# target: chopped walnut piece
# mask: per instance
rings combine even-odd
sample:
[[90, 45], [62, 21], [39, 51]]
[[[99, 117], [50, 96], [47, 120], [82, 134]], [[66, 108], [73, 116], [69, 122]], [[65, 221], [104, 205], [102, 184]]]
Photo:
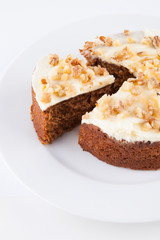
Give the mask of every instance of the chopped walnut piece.
[[44, 79], [41, 79], [41, 83], [43, 84], [47, 84], [47, 83], [46, 79], [42, 78]]
[[151, 117], [153, 115], [154, 111], [154, 107], [152, 102], [149, 98], [148, 103], [148, 113]]
[[155, 109], [154, 112], [154, 116], [158, 118], [160, 118], [160, 109], [158, 108], [159, 109]]
[[143, 112], [141, 108], [140, 107], [136, 107], [134, 110], [135, 115], [139, 118], [142, 119], [143, 119]]
[[160, 37], [158, 36], [154, 36], [152, 42], [154, 48], [160, 48]]
[[61, 77], [62, 73], [63, 75], [63, 68], [58, 68], [57, 71], [57, 81], [59, 79], [60, 81]]
[[52, 54], [51, 53], [50, 58], [49, 64], [53, 66], [54, 66], [58, 65], [59, 61], [59, 56], [56, 54]]
[[74, 96], [75, 94], [76, 96], [76, 90], [72, 84], [68, 82], [69, 83], [65, 84], [64, 88], [65, 88], [66, 95], [70, 97]]
[[151, 78], [148, 80], [147, 85], [148, 89], [150, 90], [159, 86], [159, 83], [157, 79], [153, 77], [154, 78]]
[[111, 112], [111, 107], [109, 106], [111, 101], [111, 97], [109, 95], [108, 97], [106, 93], [100, 100], [99, 99], [97, 103], [96, 104], [96, 108], [97, 106], [100, 111], [99, 112], [101, 113], [99, 117], [105, 118], [105, 116], [109, 116]]
[[62, 72], [66, 63], [65, 62], [63, 59], [60, 59], [59, 63], [59, 67], [58, 65], [60, 71]]
[[112, 38], [110, 37], [109, 36], [106, 40], [106, 41], [105, 45], [109, 47], [110, 46], [112, 46], [113, 42]]
[[72, 75], [74, 78], [78, 78], [81, 74], [82, 68], [80, 65], [75, 65], [77, 66], [73, 66], [72, 71]]
[[91, 54], [92, 50], [88, 49], [79, 49], [79, 50], [81, 54], [82, 55], [87, 58], [87, 56]]
[[82, 74], [80, 77], [82, 81], [82, 83], [86, 85], [86, 84], [90, 84], [90, 88], [92, 84], [93, 86], [93, 82], [90, 80], [92, 79], [91, 75], [87, 74]]
[[132, 105], [134, 101], [134, 99], [132, 98], [127, 98], [126, 101], [127, 106], [132, 106]]
[[111, 114], [110, 107], [106, 108], [108, 107], [106, 107], [105, 111], [98, 111], [97, 117], [102, 120], [106, 119], [108, 116], [109, 118], [110, 112]]
[[57, 74], [55, 74], [51, 76], [50, 77], [50, 78], [52, 81], [57, 80], [55, 81], [60, 80], [61, 76], [62, 75], [55, 73]]
[[127, 48], [129, 47], [124, 47], [120, 52], [116, 53], [114, 59], [117, 61], [122, 61], [126, 59], [128, 59], [133, 56], [133, 53]]
[[53, 86], [53, 90], [56, 95], [60, 97], [65, 96], [66, 95], [65, 86], [62, 84], [56, 84]]
[[103, 48], [99, 48], [97, 49], [92, 51], [93, 54], [96, 55], [103, 56], [104, 52], [104, 49]]
[[127, 80], [129, 81], [125, 81], [121, 87], [122, 91], [130, 91], [133, 87], [134, 86], [133, 83], [135, 80], [134, 78], [130, 78], [130, 79]]
[[71, 68], [67, 63], [64, 67], [63, 72], [69, 74], [71, 73]]
[[136, 81], [132, 81], [138, 84], [139, 85], [144, 85], [145, 83], [145, 76], [143, 72], [139, 72], [138, 75], [138, 77], [134, 80]]
[[73, 55], [71, 54], [69, 54], [65, 60], [66, 63], [70, 62], [73, 58]]
[[140, 57], [144, 56], [145, 53], [142, 51], [141, 52], [137, 52], [137, 55]]
[[106, 41], [106, 37], [104, 36], [100, 36], [99, 39], [103, 42], [105, 43]]
[[53, 87], [53, 91], [56, 93], [61, 90], [61, 88], [60, 84], [55, 84]]
[[110, 113], [111, 115], [112, 107], [107, 104], [109, 103], [104, 104], [103, 102], [101, 105], [101, 111], [100, 111], [98, 116], [100, 119], [104, 119], [108, 117], [109, 117]]
[[118, 104], [118, 105], [113, 106], [113, 109], [114, 113], [118, 114], [122, 112], [124, 110], [124, 106], [121, 100], [120, 100]]
[[159, 67], [160, 65], [160, 61], [157, 59], [153, 59], [153, 62], [154, 66]]
[[146, 36], [142, 39], [141, 43], [145, 45], [152, 45], [152, 39], [150, 37], [146, 37]]
[[84, 47], [84, 49], [88, 49], [93, 47], [94, 45], [94, 43], [89, 41], [86, 41]]
[[82, 81], [82, 83], [86, 83], [88, 80], [88, 78], [86, 74], [82, 74], [81, 73], [80, 78]]
[[138, 79], [144, 79], [145, 76], [143, 72], [139, 72], [138, 75]]
[[149, 122], [146, 122], [142, 124], [142, 130], [145, 131], [150, 131], [148, 130], [152, 129], [152, 127]]
[[113, 109], [112, 108], [111, 106], [107, 106], [109, 107], [105, 109], [107, 110], [104, 112], [104, 118], [106, 118], [111, 114]]
[[138, 86], [134, 86], [131, 90], [131, 94], [135, 96], [137, 96], [141, 94], [142, 92], [141, 88]]
[[104, 76], [109, 75], [108, 70], [107, 72], [106, 68], [104, 68], [99, 65], [97, 66], [99, 67], [96, 66], [92, 68], [96, 75], [100, 75]]
[[127, 111], [123, 110], [122, 112], [118, 114], [117, 118], [122, 119], [126, 118], [130, 115], [129, 114]]
[[151, 124], [152, 128], [157, 130], [160, 131], [160, 120], [155, 120], [155, 119], [151, 121]]
[[130, 31], [125, 29], [124, 31], [124, 35], [127, 36], [131, 35], [130, 34]]
[[72, 58], [71, 64], [72, 66], [81, 65], [81, 61], [77, 58], [73, 59]]
[[62, 74], [61, 79], [63, 81], [67, 81], [69, 79], [69, 75], [67, 73], [63, 73], [65, 74]]
[[127, 40], [128, 43], [134, 43], [135, 42], [132, 37], [128, 37]]
[[129, 78], [128, 81], [129, 82], [135, 83], [139, 85], [141, 85], [145, 84], [145, 78], [144, 80], [145, 75], [141, 72], [140, 73], [139, 71], [138, 76], [137, 78]]
[[51, 94], [49, 93], [44, 92], [41, 99], [42, 102], [47, 103], [51, 102]]
[[92, 69], [88, 69], [87, 72], [87, 76], [88, 74], [89, 79], [94, 78], [95, 74], [93, 70]]
[[61, 89], [58, 93], [57, 91], [57, 95], [60, 97], [66, 96], [66, 93], [64, 89]]
[[127, 111], [123, 111], [125, 110], [125, 107], [122, 101], [120, 100], [115, 99], [111, 96], [107, 95], [104, 95], [100, 101], [99, 100], [97, 105], [96, 105], [99, 109], [101, 114], [100, 115], [99, 117], [102, 119], [104, 119], [110, 115], [118, 115], [118, 117], [123, 118], [128, 116], [128, 115]]

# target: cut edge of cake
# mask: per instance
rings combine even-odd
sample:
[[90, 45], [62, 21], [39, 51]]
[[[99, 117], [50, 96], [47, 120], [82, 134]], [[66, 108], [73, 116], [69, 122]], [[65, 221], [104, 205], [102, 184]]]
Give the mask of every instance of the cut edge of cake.
[[[33, 74], [32, 85], [32, 99], [31, 114], [34, 127], [41, 142], [44, 144], [52, 143], [56, 138], [60, 136], [65, 132], [71, 130], [81, 122], [81, 118], [87, 111], [91, 111], [95, 106], [96, 101], [105, 94], [111, 94], [117, 91], [117, 90], [128, 77], [134, 76], [128, 72], [125, 68], [117, 66], [111, 65], [111, 68], [115, 68], [121, 74], [120, 78], [111, 76], [106, 69], [106, 68], [99, 65], [94, 67], [84, 65], [83, 61], [69, 55], [66, 59], [60, 60], [57, 54], [53, 54], [46, 57], [42, 58], [41, 62], [36, 67]], [[89, 86], [88, 91], [83, 91], [79, 93], [67, 96], [68, 86], [67, 84], [70, 83], [70, 77], [74, 87], [75, 82], [72, 81], [82, 81], [81, 87]], [[98, 85], [97, 90], [92, 85], [96, 76], [101, 77], [102, 75], [102, 85]], [[84, 77], [86, 69], [89, 69], [89, 74], [95, 72], [95, 75], [93, 79], [87, 75], [88, 81]], [[68, 70], [68, 64], [72, 68]], [[60, 62], [61, 66], [57, 70]], [[81, 70], [81, 74], [79, 74], [79, 70]], [[67, 72], [69, 72], [69, 76], [67, 76]], [[62, 82], [64, 86], [62, 90]], [[70, 90], [73, 90], [72, 85]], [[74, 79], [72, 78], [74, 73]], [[67, 90], [65, 91], [67, 85]], [[78, 74], [76, 77], [75, 74]]]
[[90, 124], [83, 123], [80, 127], [79, 136], [79, 144], [83, 150], [88, 152], [100, 160], [108, 164], [119, 167], [128, 168], [136, 170], [155, 170], [160, 168], [160, 142], [153, 142], [155, 143], [139, 141], [133, 143], [122, 140], [120, 141], [110, 137], [107, 133], [104, 133], [101, 129], [94, 125]]
[[[137, 56], [142, 58], [148, 57], [148, 61], [144, 69], [141, 69], [141, 64], [134, 68], [134, 63], [138, 59], [132, 61], [128, 61], [129, 56], [134, 59], [134, 54], [132, 54], [133, 48], [128, 45], [134, 46], [136, 42], [132, 35], [136, 36], [126, 29], [123, 34], [114, 36], [120, 36], [128, 40], [123, 44], [118, 40], [103, 36], [97, 37], [96, 42], [86, 42], [83, 50], [80, 50], [81, 54], [87, 59], [89, 65], [99, 65], [105, 67], [111, 74], [113, 69], [108, 69], [109, 66], [114, 65], [126, 68], [134, 77], [126, 81], [129, 82], [137, 85], [130, 89], [135, 97], [140, 94], [139, 87], [138, 85], [145, 85], [149, 89], [160, 88], [160, 78], [155, 74], [158, 70], [160, 65], [160, 33], [151, 31], [145, 32], [141, 31], [137, 34], [141, 36], [138, 41], [143, 45], [143, 50], [137, 52]], [[160, 139], [152, 137], [144, 138], [135, 140], [137, 136], [130, 137], [128, 141], [125, 135], [119, 139], [119, 133], [117, 139], [116, 135], [108, 134], [110, 131], [102, 129], [101, 125], [96, 123], [96, 115], [95, 117], [95, 121], [89, 121], [90, 113], [86, 113], [83, 117], [81, 127], [80, 125], [79, 139], [79, 143], [83, 150], [87, 151], [101, 160], [112, 165], [117, 166], [134, 169], [145, 170], [160, 169], [160, 150], [159, 152]], [[144, 123], [140, 123], [143, 131], [151, 131], [158, 135], [160, 130], [159, 111], [160, 107], [155, 106], [152, 100], [149, 99], [146, 104], [148, 109], [147, 114], [142, 111], [141, 106], [136, 109], [134, 113], [138, 119], [144, 119]], [[113, 109], [109, 109], [113, 107], [108, 104], [107, 112], [111, 112], [109, 110], [113, 113], [117, 106]], [[118, 106], [123, 109], [124, 105], [120, 98]], [[155, 93], [156, 99], [160, 94], [160, 89], [157, 89]], [[145, 50], [149, 47], [148, 56], [145, 56]], [[152, 66], [154, 69], [154, 76], [151, 76]], [[108, 49], [116, 47], [118, 51]], [[98, 107], [98, 103], [95, 108], [91, 113], [95, 111]], [[113, 129], [114, 127], [114, 121], [111, 120]], [[97, 101], [100, 103], [104, 96]], [[116, 95], [120, 90], [111, 96]], [[120, 75], [115, 72], [115, 76]], [[127, 83], [123, 83], [122, 88]], [[119, 119], [120, 123], [124, 119]], [[155, 61], [151, 61], [154, 60], [154, 56], [156, 56]], [[136, 71], [139, 67], [140, 71]], [[148, 67], [152, 64], [151, 68]], [[145, 95], [144, 98], [148, 99]], [[123, 46], [127, 44], [127, 47]], [[111, 51], [112, 55], [109, 55]], [[147, 73], [149, 77], [147, 79]]]

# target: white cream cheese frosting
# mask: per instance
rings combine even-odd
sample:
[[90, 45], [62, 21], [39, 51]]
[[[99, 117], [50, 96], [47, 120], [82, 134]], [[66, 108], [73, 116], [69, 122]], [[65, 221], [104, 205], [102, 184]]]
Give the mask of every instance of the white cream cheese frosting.
[[[129, 142], [142, 141], [152, 141], [150, 142], [160, 141], [160, 131], [159, 133], [160, 122], [159, 118], [160, 114], [160, 97], [157, 93], [157, 91], [149, 90], [146, 86], [143, 90], [143, 95], [142, 93], [138, 96], [134, 97], [131, 92], [125, 89], [133, 87], [134, 86], [126, 81], [122, 86], [117, 93], [110, 96], [105, 95], [97, 102], [97, 106], [89, 113], [83, 116], [82, 123], [92, 124], [100, 128], [103, 132], [108, 134], [109, 136], [118, 140], [125, 140]], [[148, 107], [153, 104], [154, 113], [153, 120], [151, 116], [150, 124], [147, 121], [147, 115], [149, 111]], [[155, 123], [155, 128], [152, 128], [152, 124], [154, 126]], [[156, 121], [154, 119], [157, 114]], [[155, 107], [157, 110], [156, 112]]]
[[35, 68], [32, 78], [32, 86], [34, 91], [36, 95], [36, 99], [42, 111], [44, 111], [49, 107], [75, 96], [98, 89], [108, 85], [114, 82], [114, 77], [110, 75], [104, 68], [98, 67], [87, 67], [82, 60], [75, 59], [70, 55], [65, 59], [61, 59], [55, 54], [50, 54], [40, 59]]
[[108, 134], [109, 136], [118, 140], [125, 140], [129, 142], [143, 141], [147, 142], [148, 141], [153, 142], [160, 141], [160, 56], [159, 52], [160, 44], [159, 32], [148, 31], [128, 34], [119, 34], [109, 39], [108, 45], [106, 40], [102, 37], [103, 43], [99, 38], [95, 41], [91, 51], [90, 50], [91, 57], [98, 57], [104, 61], [126, 67], [135, 75], [135, 79], [128, 79], [117, 92], [111, 96], [104, 95], [101, 99], [98, 100], [97, 105], [92, 112], [88, 113], [83, 116], [82, 123], [92, 124], [100, 128], [103, 132]]
[[[102, 42], [98, 37], [94, 42], [93, 41], [94, 45], [92, 49], [93, 52], [92, 57], [97, 57], [97, 56], [103, 60], [114, 64], [123, 66], [129, 69], [130, 72], [137, 76], [137, 72], [141, 71], [138, 64], [140, 60], [146, 58], [144, 57], [149, 57], [153, 58], [156, 56], [160, 46], [154, 47], [152, 46], [153, 42], [153, 37], [157, 35], [153, 35], [157, 33], [160, 37], [160, 32], [156, 31], [151, 31], [147, 30], [145, 31], [139, 31], [131, 33], [127, 36], [122, 33], [120, 34], [116, 34], [111, 37], [112, 41], [112, 45], [110, 46], [106, 46], [107, 44]], [[117, 54], [122, 52], [122, 50], [126, 50], [126, 54], [128, 53], [129, 57], [121, 56], [121, 54]], [[137, 69], [136, 67], [137, 64]]]

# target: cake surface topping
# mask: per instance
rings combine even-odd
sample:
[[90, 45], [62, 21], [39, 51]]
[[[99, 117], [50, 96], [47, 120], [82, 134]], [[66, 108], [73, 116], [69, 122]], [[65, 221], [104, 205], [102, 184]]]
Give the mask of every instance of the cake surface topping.
[[160, 140], [160, 89], [158, 85], [154, 88], [150, 89], [146, 84], [140, 85], [130, 79], [132, 81], [126, 81], [122, 86], [117, 93], [110, 96], [104, 95], [102, 98], [98, 100], [97, 105], [93, 111], [89, 113], [86, 113], [83, 117], [82, 123], [94, 124], [95, 125], [102, 129], [102, 131], [106, 133], [110, 136], [115, 138], [118, 140], [126, 140], [130, 142], [135, 141], [151, 141], [151, 142]]
[[146, 32], [140, 31], [131, 33], [127, 30], [125, 30], [124, 33], [116, 34], [111, 37], [107, 37], [101, 36], [96, 38], [94, 42], [85, 42], [84, 49], [80, 50], [81, 54], [85, 56], [88, 60], [89, 59], [99, 58], [110, 63], [123, 66], [127, 68], [132, 73], [137, 76], [139, 72], [144, 72], [149, 77], [159, 73], [160, 53], [160, 41], [159, 32], [149, 31], [144, 31]]
[[106, 69], [99, 66], [95, 67], [87, 67], [83, 61], [73, 57], [72, 55], [68, 55], [67, 59], [59, 59], [59, 56], [56, 54], [50, 54], [50, 55], [43, 57], [38, 63], [33, 73], [32, 81], [32, 85], [33, 89], [36, 94], [36, 98], [39, 105], [42, 111], [46, 110], [49, 107], [63, 101], [75, 96], [91, 91], [101, 88], [110, 84], [114, 82], [114, 77], [109, 74]]
[[[150, 142], [160, 141], [160, 56], [159, 52], [160, 44], [160, 39], [158, 33], [152, 32], [145, 32], [130, 33], [129, 31], [125, 31], [108, 41], [113, 43], [109, 46], [107, 38], [98, 37], [96, 41], [92, 43], [92, 49], [89, 50], [88, 57], [98, 57], [107, 62], [126, 67], [130, 72], [134, 74], [135, 78], [131, 78], [124, 82], [119, 91], [111, 96], [104, 95], [98, 102], [95, 109], [91, 112], [83, 116], [82, 123], [94, 124], [100, 128], [110, 136], [115, 138], [118, 140], [125, 140], [130, 142], [141, 141], [152, 141]], [[82, 53], [84, 54], [85, 50], [83, 48]]]

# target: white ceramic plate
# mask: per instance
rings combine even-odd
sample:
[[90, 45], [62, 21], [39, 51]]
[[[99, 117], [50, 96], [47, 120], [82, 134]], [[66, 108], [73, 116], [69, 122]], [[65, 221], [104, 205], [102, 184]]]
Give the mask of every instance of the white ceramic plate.
[[55, 206], [74, 214], [93, 219], [116, 222], [145, 222], [149, 221], [160, 220], [160, 171], [136, 171], [110, 166], [100, 161], [88, 153], [83, 151], [78, 144], [78, 128], [64, 135], [58, 139], [52, 145], [44, 146], [38, 140], [33, 127], [30, 117], [31, 93], [31, 78], [33, 69], [37, 60], [42, 56], [49, 53], [57, 53], [61, 56], [65, 56], [71, 52], [78, 55], [78, 50], [86, 40], [91, 40], [98, 35], [105, 35], [123, 31], [123, 29], [138, 30], [142, 29], [146, 27], [151, 28], [160, 29], [160, 18], [141, 16], [121, 16], [103, 16], [85, 20], [80, 22], [71, 24], [51, 33], [31, 46], [19, 56], [9, 68], [3, 78], [0, 88], [0, 151], [4, 160], [15, 173], [30, 189]]

